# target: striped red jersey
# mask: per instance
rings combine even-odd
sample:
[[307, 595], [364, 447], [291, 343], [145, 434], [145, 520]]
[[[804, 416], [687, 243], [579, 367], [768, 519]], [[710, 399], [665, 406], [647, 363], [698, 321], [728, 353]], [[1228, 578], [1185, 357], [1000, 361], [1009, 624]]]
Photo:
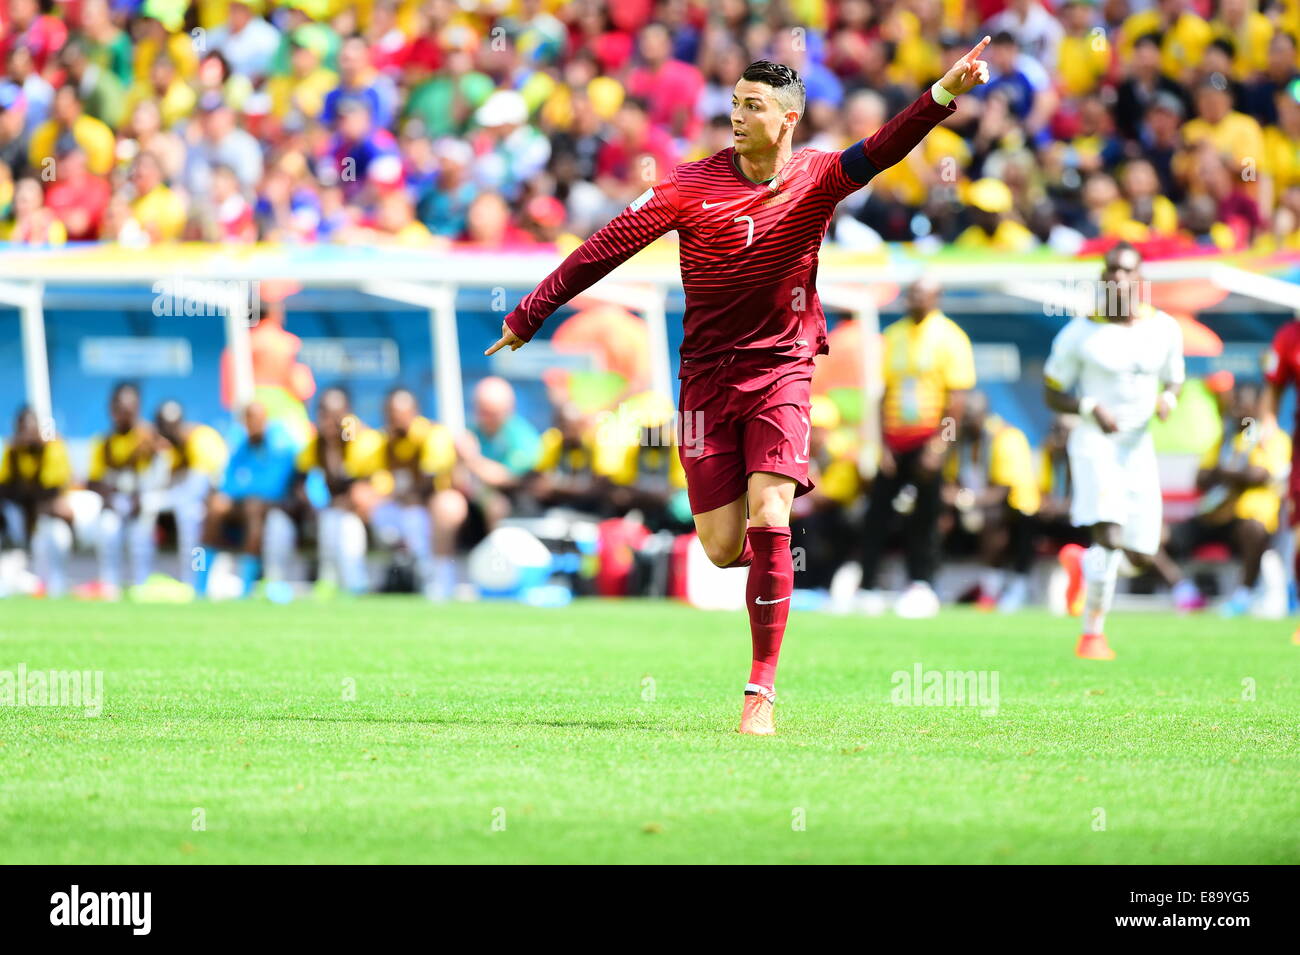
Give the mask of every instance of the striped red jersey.
[[709, 367], [733, 352], [780, 361], [806, 359], [827, 351], [825, 319], [816, 290], [818, 254], [837, 202], [866, 184], [873, 175], [904, 158], [933, 126], [956, 110], [954, 105], [940, 106], [928, 91], [871, 136], [842, 151], [800, 150], [769, 183], [753, 183], [739, 171], [733, 147], [707, 158], [675, 167], [667, 179], [641, 195], [609, 223], [589, 237], [505, 319], [518, 337], [529, 341], [548, 316], [654, 240], [674, 229], [679, 235], [681, 276], [685, 295], [684, 335], [681, 350], [683, 377]]

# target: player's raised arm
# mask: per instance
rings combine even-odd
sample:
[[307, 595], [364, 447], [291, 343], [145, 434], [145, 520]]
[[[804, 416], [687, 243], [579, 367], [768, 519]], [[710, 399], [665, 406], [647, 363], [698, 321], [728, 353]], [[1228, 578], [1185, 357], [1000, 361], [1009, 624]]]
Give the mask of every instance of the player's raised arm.
[[676, 181], [670, 176], [666, 181], [642, 193], [617, 216], [580, 245], [509, 314], [503, 322], [502, 337], [484, 352], [489, 356], [507, 345], [514, 351], [531, 339], [546, 319], [558, 308], [588, 288], [645, 246], [676, 227], [678, 210]]
[[850, 180], [859, 185], [864, 185], [877, 174], [901, 161], [940, 122], [955, 111], [954, 98], [989, 80], [988, 63], [978, 58], [990, 41], [987, 35], [974, 48], [956, 62], [941, 79], [872, 135], [852, 145], [841, 154], [841, 166]]

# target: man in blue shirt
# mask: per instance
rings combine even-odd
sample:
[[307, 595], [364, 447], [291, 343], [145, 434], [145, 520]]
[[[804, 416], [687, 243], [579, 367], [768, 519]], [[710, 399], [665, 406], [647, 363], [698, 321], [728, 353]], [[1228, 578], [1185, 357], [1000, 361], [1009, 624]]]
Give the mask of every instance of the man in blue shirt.
[[473, 479], [476, 486], [470, 494], [472, 525], [484, 534], [492, 529], [499, 520], [515, 510], [523, 478], [536, 466], [540, 452], [540, 434], [536, 428], [515, 411], [515, 390], [504, 378], [491, 376], [480, 381], [473, 391], [474, 421], [470, 429], [459, 436], [457, 443], [458, 458]]
[[195, 589], [201, 595], [206, 593], [208, 573], [218, 548], [228, 539], [238, 534], [242, 544], [240, 571], [245, 597], [261, 575], [264, 553], [266, 557], [268, 581], [281, 582], [284, 562], [293, 546], [293, 524], [280, 507], [287, 499], [295, 469], [295, 461], [298, 449], [288, 430], [278, 422], [269, 421], [265, 406], [254, 401], [244, 412], [245, 435], [234, 443], [220, 490], [214, 494], [209, 504], [204, 536], [205, 544], [194, 556]]

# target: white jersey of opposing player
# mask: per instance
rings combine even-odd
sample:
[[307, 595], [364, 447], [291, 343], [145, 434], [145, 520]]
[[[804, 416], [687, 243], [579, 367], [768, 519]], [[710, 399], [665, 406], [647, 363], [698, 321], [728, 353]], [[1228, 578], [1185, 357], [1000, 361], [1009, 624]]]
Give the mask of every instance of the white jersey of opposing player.
[[[1091, 398], [1114, 416], [1121, 434], [1144, 430], [1154, 413], [1160, 385], [1181, 385], [1185, 374], [1181, 331], [1176, 320], [1166, 313], [1145, 305], [1143, 315], [1130, 323], [1118, 323], [1090, 317], [1075, 317], [1056, 335], [1044, 371], [1045, 378], [1060, 391], [1069, 392], [1077, 389], [1079, 398]], [[1100, 429], [1091, 415], [1081, 421], [1082, 426]]]

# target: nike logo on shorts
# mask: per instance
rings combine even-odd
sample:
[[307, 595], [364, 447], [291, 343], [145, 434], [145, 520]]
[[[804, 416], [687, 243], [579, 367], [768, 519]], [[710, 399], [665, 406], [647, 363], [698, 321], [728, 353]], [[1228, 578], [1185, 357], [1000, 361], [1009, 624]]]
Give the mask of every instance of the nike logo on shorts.
[[782, 598], [778, 598], [773, 600], [766, 600], [756, 596], [755, 599], [755, 603], [759, 605], [768, 605], [790, 600], [792, 596], [787, 596]]

